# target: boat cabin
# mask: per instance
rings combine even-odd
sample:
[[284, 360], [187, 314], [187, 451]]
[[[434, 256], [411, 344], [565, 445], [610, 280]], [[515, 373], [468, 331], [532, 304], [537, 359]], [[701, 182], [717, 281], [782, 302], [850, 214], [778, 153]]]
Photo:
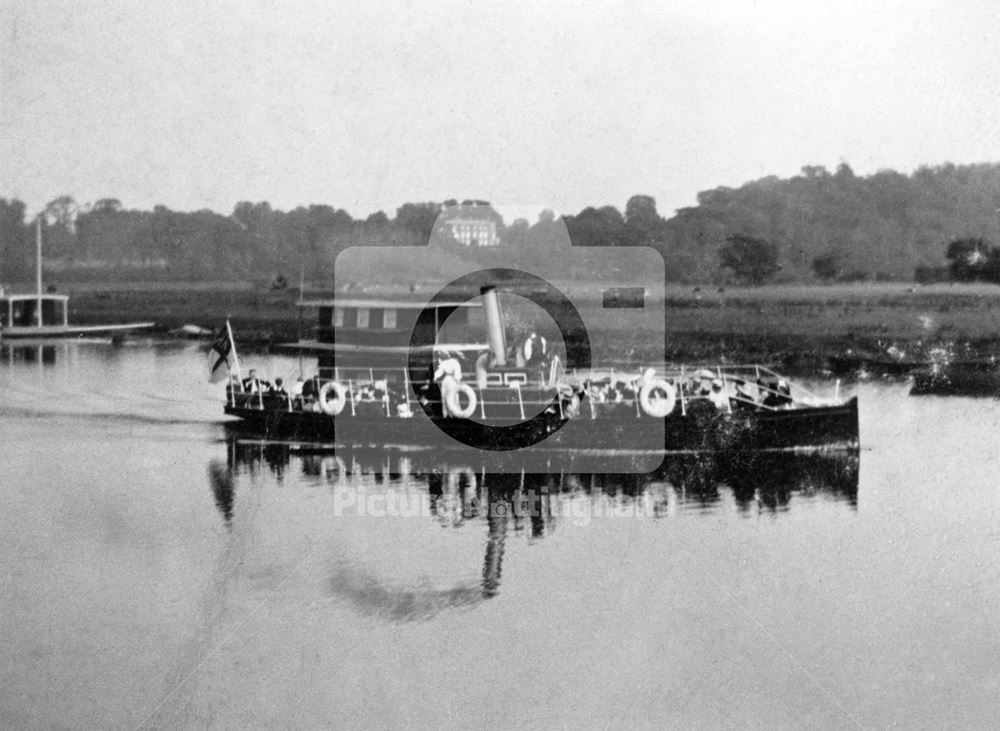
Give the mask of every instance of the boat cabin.
[[433, 309], [433, 333], [428, 331], [426, 340], [434, 347], [445, 344], [460, 350], [483, 351], [487, 345], [476, 341], [480, 328], [474, 333], [470, 325], [470, 312], [483, 306], [477, 301], [452, 301], [436, 302], [431, 306], [424, 302], [392, 300], [331, 298], [299, 301], [299, 308], [317, 310], [313, 337], [288, 346], [297, 350], [318, 354], [321, 372], [334, 367], [334, 354], [339, 365], [405, 365], [413, 332], [421, 312], [426, 309]]
[[55, 294], [3, 294], [0, 298], [0, 327], [3, 331], [10, 332], [33, 330], [46, 332], [40, 329], [64, 329], [68, 327], [68, 296]]
[[[427, 303], [368, 299], [331, 299], [299, 302], [300, 307], [317, 309], [316, 337], [319, 342], [339, 342], [360, 345], [407, 345], [420, 312], [427, 307]], [[434, 305], [435, 327], [439, 328], [439, 340], [446, 342], [466, 335], [469, 309], [480, 306], [474, 302], [439, 302]]]

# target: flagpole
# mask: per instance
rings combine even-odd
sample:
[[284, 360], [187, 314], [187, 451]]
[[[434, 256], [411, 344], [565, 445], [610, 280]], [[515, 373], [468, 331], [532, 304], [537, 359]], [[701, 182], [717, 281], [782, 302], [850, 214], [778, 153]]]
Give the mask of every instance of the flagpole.
[[298, 311], [298, 331], [297, 336], [300, 343], [298, 351], [299, 369], [299, 378], [303, 378], [303, 359], [301, 342], [302, 338], [302, 322], [304, 295], [304, 264], [300, 270], [300, 281]]

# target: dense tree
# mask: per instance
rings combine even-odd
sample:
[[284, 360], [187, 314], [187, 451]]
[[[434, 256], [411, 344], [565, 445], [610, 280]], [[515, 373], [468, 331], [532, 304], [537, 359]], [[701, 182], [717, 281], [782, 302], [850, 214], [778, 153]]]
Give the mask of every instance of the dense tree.
[[719, 249], [720, 266], [731, 270], [737, 279], [755, 285], [762, 284], [774, 275], [781, 267], [778, 263], [778, 251], [774, 245], [761, 239], [743, 235], [730, 235], [723, 246]]
[[386, 214], [382, 211], [378, 211], [369, 215], [365, 220], [365, 224], [371, 227], [386, 227], [390, 222], [390, 220]]
[[441, 205], [431, 202], [426, 203], [407, 203], [397, 209], [395, 225], [404, 232], [410, 235], [414, 243], [424, 243], [428, 242], [433, 231], [435, 223], [441, 211]]
[[26, 205], [20, 200], [0, 198], [0, 257], [0, 281], [27, 278], [30, 270], [29, 239], [30, 235], [25, 220]]
[[[581, 247], [645, 245], [655, 247], [663, 256], [670, 280], [700, 282], [729, 278], [752, 280], [740, 268], [723, 265], [720, 249], [745, 238], [767, 242], [772, 261], [759, 276], [774, 276], [780, 281], [809, 281], [817, 279], [909, 279], [915, 271], [938, 272], [946, 263], [954, 277], [1000, 280], [1000, 255], [985, 242], [1000, 231], [1000, 164], [924, 166], [908, 176], [888, 170], [860, 177], [844, 162], [832, 173], [818, 165], [804, 166], [799, 174], [783, 180], [771, 175], [736, 187], [719, 187], [697, 193], [697, 202], [665, 220], [651, 195], [633, 195], [620, 210], [612, 206], [588, 207], [559, 221], [549, 213], [537, 221], [506, 224], [496, 215], [500, 247], [472, 249], [452, 240], [451, 256], [488, 265], [516, 251], [524, 262], [566, 274], [566, 261], [549, 261], [552, 241], [566, 239]], [[304, 268], [318, 283], [327, 277], [338, 252], [351, 245], [423, 245], [439, 225], [438, 234], [450, 236], [450, 228], [438, 221], [443, 209], [474, 212], [486, 203], [475, 199], [404, 203], [392, 217], [380, 211], [360, 221], [332, 205], [318, 203], [282, 212], [266, 202], [241, 201], [227, 217], [207, 211], [179, 212], [157, 205], [152, 211], [130, 210], [113, 196], [82, 205], [67, 195], [49, 201], [43, 212], [46, 261], [71, 274], [107, 277], [110, 270], [122, 276], [198, 277], [272, 280], [277, 271], [296, 272]], [[33, 266], [29, 226], [22, 202], [0, 200], [1, 272], [6, 279], [25, 276]], [[624, 277], [642, 277], [624, 267], [617, 272]]]
[[622, 243], [632, 245], [648, 245], [660, 248], [664, 239], [665, 229], [664, 221], [657, 212], [655, 200], [652, 196], [644, 195], [634, 195], [627, 201], [624, 217], [625, 224], [622, 230], [621, 237]]
[[619, 211], [612, 206], [605, 206], [600, 208], [587, 207], [575, 216], [566, 216], [566, 225], [573, 244], [577, 246], [617, 246], [624, 242], [625, 219]]
[[996, 258], [986, 241], [980, 237], [975, 239], [959, 239], [951, 242], [948, 247], [946, 253], [952, 278], [959, 281], [967, 281], [985, 278], [992, 259]]
[[841, 256], [835, 252], [828, 252], [818, 256], [813, 259], [812, 266], [813, 271], [818, 279], [825, 281], [829, 281], [837, 279], [841, 273]]

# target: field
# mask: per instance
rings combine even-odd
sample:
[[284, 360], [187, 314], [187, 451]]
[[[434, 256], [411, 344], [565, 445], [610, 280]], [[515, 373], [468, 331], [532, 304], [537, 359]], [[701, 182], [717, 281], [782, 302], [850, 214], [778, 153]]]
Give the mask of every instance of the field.
[[[1000, 287], [986, 284], [935, 284], [926, 286], [892, 283], [821, 286], [768, 286], [756, 288], [729, 288], [668, 286], [661, 296], [665, 305], [666, 354], [672, 360], [751, 360], [804, 369], [821, 367], [827, 356], [850, 348], [879, 352], [892, 344], [913, 356], [934, 346], [946, 346], [970, 355], [1000, 351]], [[156, 321], [165, 332], [190, 323], [214, 329], [229, 318], [240, 340], [265, 344], [293, 340], [312, 326], [315, 313], [311, 309], [299, 314], [297, 290], [272, 291], [261, 285], [225, 283], [150, 283], [68, 287], [71, 323], [90, 324], [139, 320]], [[627, 356], [641, 360], [654, 351], [647, 336], [654, 325], [651, 308], [629, 312], [600, 309], [602, 287], [592, 283], [557, 283], [584, 313], [592, 337], [610, 338]], [[370, 289], [350, 296], [430, 297], [434, 290], [429, 285], [417, 287], [415, 294], [401, 288]], [[529, 311], [512, 308], [514, 323], [527, 327]], [[657, 294], [649, 291], [647, 303], [656, 303]]]

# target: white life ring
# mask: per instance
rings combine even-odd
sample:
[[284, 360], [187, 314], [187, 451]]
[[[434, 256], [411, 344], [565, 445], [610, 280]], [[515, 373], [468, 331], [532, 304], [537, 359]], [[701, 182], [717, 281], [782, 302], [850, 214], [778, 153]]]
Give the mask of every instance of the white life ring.
[[[643, 385], [639, 393], [640, 406], [648, 416], [660, 418], [667, 416], [673, 411], [676, 401], [676, 389], [671, 383], [663, 379], [655, 379]], [[654, 398], [657, 393], [663, 394]]]
[[[468, 418], [474, 413], [477, 405], [477, 399], [475, 391], [467, 384], [463, 383], [458, 383], [455, 390], [448, 394], [447, 404], [449, 415], [456, 416], [462, 418]], [[460, 405], [459, 393], [464, 393], [468, 401], [467, 405], [463, 409]]]
[[[342, 411], [347, 401], [347, 392], [345, 387], [337, 381], [330, 381], [323, 385], [319, 392], [318, 397], [320, 407], [323, 412], [328, 415], [333, 416], [339, 415]], [[334, 398], [331, 400], [327, 398], [330, 391], [334, 391]]]

